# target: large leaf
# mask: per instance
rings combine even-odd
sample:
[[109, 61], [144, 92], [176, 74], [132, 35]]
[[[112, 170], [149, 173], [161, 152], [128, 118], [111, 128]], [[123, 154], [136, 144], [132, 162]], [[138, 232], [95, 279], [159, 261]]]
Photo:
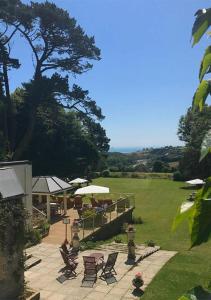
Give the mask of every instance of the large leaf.
[[178, 211], [173, 223], [172, 228], [173, 231], [176, 230], [176, 229], [183, 221], [188, 220], [189, 222], [190, 223], [193, 217], [194, 212], [195, 208], [194, 206], [194, 202], [183, 202], [181, 206]]
[[193, 46], [197, 43], [198, 43], [201, 38], [203, 35], [207, 30], [211, 24], [211, 8], [207, 8], [209, 9], [202, 9], [198, 10], [195, 14], [196, 18], [192, 29], [193, 45]]
[[209, 94], [211, 90], [211, 86], [210, 81], [204, 80], [199, 84], [199, 85], [194, 95], [193, 100], [193, 104], [192, 102], [193, 109], [197, 110], [198, 108], [200, 111], [202, 110], [208, 95]]
[[201, 152], [200, 161], [204, 159], [210, 152], [211, 154], [211, 128], [206, 134], [202, 142], [201, 148]]
[[206, 290], [202, 287], [200, 286], [196, 286], [196, 287], [189, 291], [184, 295], [177, 300], [211, 300], [211, 295], [210, 291]]
[[211, 46], [209, 46], [206, 50], [203, 58], [201, 64], [200, 68], [199, 77], [199, 78], [201, 82], [205, 74], [211, 72]]
[[206, 182], [205, 186], [197, 193], [195, 201], [195, 207], [193, 217], [190, 224], [191, 228], [191, 246], [199, 245], [203, 242], [207, 241], [211, 232], [211, 200], [208, 199], [211, 197], [211, 177], [209, 177]]

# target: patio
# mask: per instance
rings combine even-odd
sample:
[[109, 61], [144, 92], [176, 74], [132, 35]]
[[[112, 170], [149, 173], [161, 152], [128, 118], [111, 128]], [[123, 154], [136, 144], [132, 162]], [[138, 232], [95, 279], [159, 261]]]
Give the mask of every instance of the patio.
[[[85, 218], [80, 218], [78, 210], [73, 208], [67, 209], [66, 217], [70, 219], [70, 225], [67, 226], [67, 236], [68, 240], [71, 240], [71, 226], [74, 220], [78, 220], [80, 228], [79, 236], [80, 240], [84, 239], [95, 233], [113, 221], [118, 219], [122, 215], [124, 215], [131, 210], [133, 210], [135, 206], [135, 200], [133, 194], [125, 194], [125, 197], [119, 197], [116, 194], [117, 200], [113, 201], [113, 204], [109, 206], [102, 211], [101, 211], [94, 215], [94, 210], [96, 208], [91, 208], [93, 212], [91, 215]], [[52, 222], [49, 233], [42, 241], [46, 243], [61, 244], [65, 238], [64, 234], [65, 230], [62, 217], [60, 220], [56, 220], [53, 224]], [[85, 207], [84, 211], [91, 209]]]
[[[133, 295], [134, 290], [131, 281], [136, 273], [141, 272], [144, 280], [144, 285], [142, 289], [144, 291], [153, 278], [164, 265], [170, 259], [177, 253], [173, 251], [165, 251], [158, 248], [153, 249], [153, 247], [137, 246], [136, 253], [138, 257], [150, 251], [157, 251], [145, 258], [135, 266], [125, 264], [126, 259], [127, 261], [126, 245], [113, 243], [103, 245], [99, 248], [94, 250], [88, 250], [80, 253], [78, 258], [77, 277], [66, 280], [61, 284], [58, 280], [62, 274], [60, 270], [65, 266], [59, 252], [59, 245], [55, 245], [44, 243], [42, 243], [27, 250], [27, 254], [31, 254], [42, 259], [41, 263], [40, 263], [24, 273], [29, 286], [35, 289], [40, 290], [41, 294], [41, 300], [71, 300], [93, 300], [97, 299], [116, 300], [139, 299], [139, 295]], [[115, 276], [116, 282], [107, 285], [107, 283], [98, 277], [97, 281], [92, 288], [85, 287], [81, 287], [84, 269], [82, 256], [91, 254], [95, 252], [102, 252], [104, 255], [106, 261], [108, 254], [115, 250], [119, 252], [115, 268], [117, 275]]]

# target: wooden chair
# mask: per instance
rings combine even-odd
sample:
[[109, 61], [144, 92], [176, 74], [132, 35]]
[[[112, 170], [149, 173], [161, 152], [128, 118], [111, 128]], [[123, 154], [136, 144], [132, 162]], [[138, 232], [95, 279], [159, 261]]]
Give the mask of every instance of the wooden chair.
[[92, 207], [100, 207], [100, 203], [97, 201], [96, 200], [96, 199], [92, 197], [90, 200], [91, 202]]
[[87, 281], [92, 281], [96, 282], [97, 278], [97, 274], [100, 268], [101, 270], [102, 266], [102, 261], [99, 263], [96, 262], [96, 258], [91, 256], [83, 256], [84, 268], [84, 277], [82, 281], [82, 282], [86, 280]]
[[59, 248], [64, 264], [65, 264], [66, 272], [68, 276], [73, 275], [75, 278], [77, 275], [77, 273], [75, 271], [78, 265], [78, 262], [75, 261], [76, 257], [74, 258], [72, 258], [65, 254], [65, 253], [61, 247], [60, 250]]
[[75, 195], [74, 202], [74, 208], [77, 210], [81, 210], [83, 206], [83, 204], [82, 197], [78, 195], [76, 197]]
[[61, 248], [65, 254], [65, 255], [69, 257], [69, 258], [74, 260], [78, 258], [77, 255], [76, 251], [73, 251], [73, 250], [70, 246], [68, 250], [67, 244], [68, 243], [64, 242], [63, 243], [61, 246]]
[[117, 274], [114, 268], [117, 258], [118, 254], [118, 252], [114, 252], [110, 254], [109, 254], [108, 258], [106, 262], [107, 263], [104, 263], [100, 277], [103, 278], [112, 276], [113, 274], [117, 275]]

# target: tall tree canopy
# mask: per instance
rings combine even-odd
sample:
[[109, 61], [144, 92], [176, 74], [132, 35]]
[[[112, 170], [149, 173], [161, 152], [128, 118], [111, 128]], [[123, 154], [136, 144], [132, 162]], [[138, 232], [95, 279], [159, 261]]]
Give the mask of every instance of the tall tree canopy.
[[[41, 110], [48, 108], [48, 121], [52, 116], [52, 105], [57, 111], [57, 115], [53, 115], [55, 124], [61, 118], [76, 120], [81, 127], [81, 135], [85, 130], [90, 133], [86, 135], [86, 139], [95, 137], [98, 142], [95, 146], [97, 151], [108, 151], [108, 140], [104, 130], [99, 123], [104, 117], [101, 110], [97, 105], [95, 100], [91, 99], [89, 92], [76, 85], [70, 83], [71, 76], [79, 75], [86, 72], [92, 68], [92, 61], [100, 59], [100, 50], [96, 47], [94, 37], [89, 37], [77, 23], [75, 19], [70, 16], [68, 12], [47, 1], [41, 3], [33, 2], [27, 5], [18, 0], [0, 0], [0, 78], [1, 82], [0, 91], [0, 113], [2, 117], [0, 132], [0, 146], [2, 146], [2, 155], [6, 156], [10, 159], [21, 159], [30, 156], [32, 145], [35, 141], [36, 134], [35, 130], [40, 123]], [[21, 62], [18, 57], [12, 58], [11, 43], [16, 43], [21, 41], [23, 47], [27, 46], [33, 55], [34, 74], [23, 86], [18, 98], [11, 95], [9, 76], [9, 72], [11, 68], [21, 68]], [[1, 137], [5, 141], [1, 143]], [[36, 148], [40, 146], [38, 141]]]
[[189, 179], [200, 177], [201, 178], [205, 178], [210, 175], [211, 165], [211, 157], [209, 156], [205, 157], [202, 161], [199, 161], [200, 157], [200, 150], [202, 142], [206, 133], [211, 127], [211, 107], [205, 106], [202, 111], [193, 111], [192, 108], [189, 108], [186, 114], [180, 118], [178, 133], [179, 139], [184, 142], [185, 142], [185, 146], [183, 158], [180, 161], [179, 167], [184, 179], [188, 180]]

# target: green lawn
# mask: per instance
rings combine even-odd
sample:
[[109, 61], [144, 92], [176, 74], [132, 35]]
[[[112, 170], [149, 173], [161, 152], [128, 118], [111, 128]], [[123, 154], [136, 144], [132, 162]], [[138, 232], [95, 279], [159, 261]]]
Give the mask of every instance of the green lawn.
[[185, 292], [194, 286], [199, 284], [206, 285], [211, 281], [211, 241], [204, 244], [191, 250], [187, 250], [190, 247], [187, 224], [182, 224], [175, 233], [172, 233], [171, 228], [174, 217], [180, 204], [191, 191], [181, 189], [184, 184], [168, 180], [156, 179], [139, 179], [109, 178], [98, 178], [94, 183], [110, 187], [111, 192], [133, 192], [136, 197], [136, 204], [135, 215], [143, 217], [144, 224], [136, 226], [136, 243], [142, 243], [148, 240], [153, 240], [164, 249], [171, 250], [177, 250], [178, 254], [174, 258], [170, 260], [154, 279], [145, 292], [143, 300], [175, 300]]

